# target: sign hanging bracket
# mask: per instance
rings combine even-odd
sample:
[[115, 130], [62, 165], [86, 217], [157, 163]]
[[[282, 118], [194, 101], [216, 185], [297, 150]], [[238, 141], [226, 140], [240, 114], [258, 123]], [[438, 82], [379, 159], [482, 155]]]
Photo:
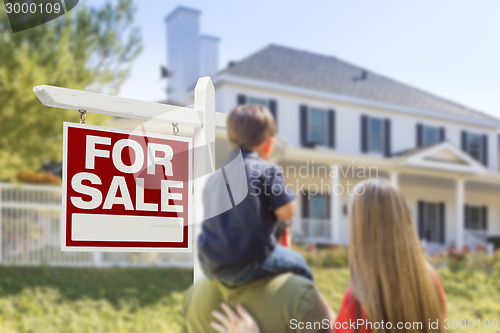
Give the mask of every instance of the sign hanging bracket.
[[78, 110], [80, 117], [80, 124], [85, 124], [86, 117], [87, 113], [87, 111], [83, 109], [78, 109]]
[[179, 124], [177, 123], [172, 123], [173, 133], [175, 136], [179, 136]]

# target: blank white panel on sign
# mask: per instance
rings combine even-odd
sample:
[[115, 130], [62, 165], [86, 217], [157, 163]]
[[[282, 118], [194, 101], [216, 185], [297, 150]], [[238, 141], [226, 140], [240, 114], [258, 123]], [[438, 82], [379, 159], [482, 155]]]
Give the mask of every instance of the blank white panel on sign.
[[143, 216], [110, 215], [90, 214], [72, 214], [72, 239], [82, 241], [125, 241], [158, 242], [181, 242], [183, 239], [183, 218], [169, 217]]

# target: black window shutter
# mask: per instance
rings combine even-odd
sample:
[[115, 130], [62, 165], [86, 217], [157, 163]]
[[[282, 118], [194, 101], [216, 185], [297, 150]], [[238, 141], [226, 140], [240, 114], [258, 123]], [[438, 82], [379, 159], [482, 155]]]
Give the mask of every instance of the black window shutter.
[[446, 140], [446, 129], [444, 127], [440, 127], [439, 130], [440, 143], [441, 142], [442, 142]]
[[336, 121], [335, 112], [334, 110], [328, 110], [328, 134], [329, 132], [328, 143], [329, 147], [335, 148], [335, 134], [336, 130], [335, 121]]
[[445, 244], [445, 205], [442, 201], [440, 204], [439, 202], [439, 224], [440, 238], [440, 242], [441, 244]]
[[488, 137], [486, 134], [482, 136], [482, 163], [486, 166], [488, 166]]
[[300, 132], [301, 142], [302, 146], [306, 147], [310, 146], [308, 142], [308, 126], [307, 122], [308, 107], [305, 105], [300, 105]]
[[461, 149], [466, 152], [467, 152], [467, 133], [466, 131], [462, 131], [461, 134]]
[[309, 206], [308, 193], [303, 193], [301, 203], [301, 210], [302, 210], [301, 214], [303, 218], [308, 218], [309, 216]]
[[368, 152], [368, 118], [366, 115], [362, 115], [361, 118], [361, 151], [365, 153]]
[[470, 220], [469, 219], [469, 209], [470, 209], [468, 205], [465, 205], [464, 208], [464, 225], [465, 229], [469, 229]]
[[422, 201], [418, 201], [418, 231], [419, 239], [423, 239], [425, 238], [424, 225], [424, 202]]
[[423, 144], [423, 125], [419, 123], [417, 124], [416, 139], [416, 145], [417, 147], [421, 147]]
[[390, 119], [385, 119], [384, 124], [384, 154], [386, 157], [390, 157], [391, 155], [391, 123]]
[[488, 230], [488, 210], [487, 206], [483, 206], [482, 209], [482, 229], [484, 230]]
[[269, 108], [270, 111], [273, 116], [274, 120], [277, 126], [277, 104], [276, 100], [272, 99], [271, 98], [268, 102]]
[[330, 203], [331, 199], [331, 194], [326, 194], [324, 195], [326, 202], [326, 218], [329, 219], [330, 219], [331, 213], [331, 207]]
[[247, 103], [247, 97], [245, 95], [241, 94], [237, 95], [237, 105], [243, 105]]

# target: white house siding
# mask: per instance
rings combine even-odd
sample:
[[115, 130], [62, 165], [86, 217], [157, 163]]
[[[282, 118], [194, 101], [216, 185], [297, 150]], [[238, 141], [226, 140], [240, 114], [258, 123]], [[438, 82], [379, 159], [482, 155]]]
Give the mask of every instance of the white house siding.
[[488, 135], [488, 170], [499, 171], [498, 160], [498, 129], [454, 121], [386, 110], [378, 108], [358, 105], [302, 95], [292, 94], [280, 91], [272, 91], [258, 87], [222, 82], [216, 88], [217, 111], [226, 113], [236, 106], [238, 94], [265, 99], [276, 99], [277, 105], [279, 135], [293, 146], [300, 146], [299, 115], [299, 106], [303, 104], [314, 107], [336, 110], [336, 141], [335, 150], [342, 153], [361, 154], [360, 116], [364, 115], [391, 119], [391, 151], [394, 153], [414, 148], [416, 147], [416, 129], [418, 123], [434, 126], [445, 127], [447, 140], [457, 147], [461, 148], [461, 131], [465, 131]]

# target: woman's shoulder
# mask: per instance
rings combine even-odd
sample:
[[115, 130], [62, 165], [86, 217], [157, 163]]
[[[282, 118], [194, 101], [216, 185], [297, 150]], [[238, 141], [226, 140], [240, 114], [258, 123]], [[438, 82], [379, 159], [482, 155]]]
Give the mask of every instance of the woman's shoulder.
[[443, 309], [443, 313], [446, 314], [446, 302], [447, 304], [445, 290], [441, 279], [437, 271], [431, 264], [427, 263], [428, 270], [431, 275], [433, 281], [434, 281], [438, 294], [439, 294]]
[[427, 267], [430, 274], [433, 280], [438, 288], [443, 289], [443, 287], [441, 279], [436, 269], [432, 265], [427, 262], [426, 263]]

